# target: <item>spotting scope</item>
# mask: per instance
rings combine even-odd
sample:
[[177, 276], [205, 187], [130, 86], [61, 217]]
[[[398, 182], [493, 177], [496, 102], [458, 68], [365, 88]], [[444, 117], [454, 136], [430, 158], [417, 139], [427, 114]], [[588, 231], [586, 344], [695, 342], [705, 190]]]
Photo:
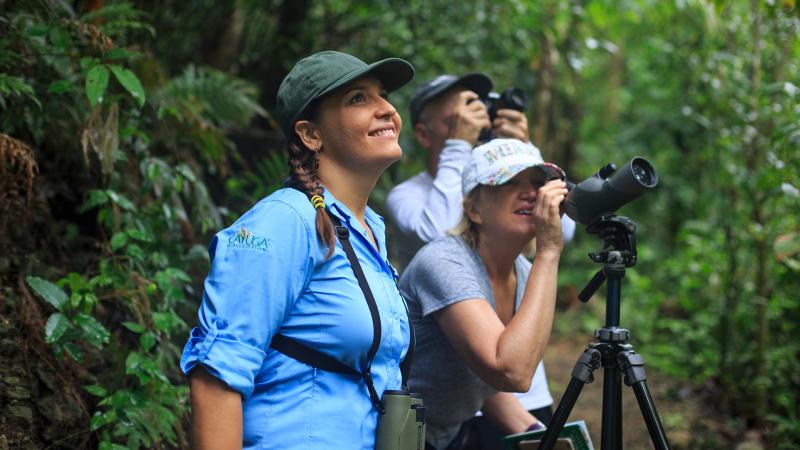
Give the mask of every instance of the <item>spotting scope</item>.
[[578, 223], [587, 226], [600, 217], [611, 214], [627, 203], [633, 200], [648, 190], [655, 188], [658, 182], [658, 176], [653, 166], [644, 157], [634, 157], [620, 169], [612, 162], [603, 167], [595, 174], [571, 187], [564, 203], [564, 210], [567, 215]]

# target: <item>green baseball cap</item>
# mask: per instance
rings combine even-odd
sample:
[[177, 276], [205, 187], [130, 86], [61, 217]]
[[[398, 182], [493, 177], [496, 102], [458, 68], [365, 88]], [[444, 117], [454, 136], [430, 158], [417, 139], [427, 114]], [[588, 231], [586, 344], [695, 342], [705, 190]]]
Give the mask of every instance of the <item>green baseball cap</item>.
[[389, 93], [409, 82], [414, 77], [414, 69], [407, 61], [396, 58], [384, 59], [369, 65], [354, 56], [334, 51], [321, 51], [300, 60], [283, 80], [277, 94], [277, 118], [286, 136], [291, 136], [293, 124], [314, 101], [364, 75], [371, 74], [378, 78]]

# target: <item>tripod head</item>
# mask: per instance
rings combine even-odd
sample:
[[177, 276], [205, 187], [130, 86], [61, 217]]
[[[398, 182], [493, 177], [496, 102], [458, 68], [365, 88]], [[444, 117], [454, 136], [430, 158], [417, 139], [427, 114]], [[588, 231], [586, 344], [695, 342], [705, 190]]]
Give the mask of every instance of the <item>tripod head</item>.
[[590, 259], [596, 263], [600, 263], [604, 265], [595, 275], [577, 297], [583, 302], [588, 302], [599, 287], [608, 278], [618, 279], [624, 276], [625, 268], [634, 266], [637, 261], [636, 238], [636, 224], [627, 217], [614, 215], [602, 216], [591, 223], [587, 228], [587, 232], [601, 238], [604, 242], [603, 249], [597, 252], [589, 253]]

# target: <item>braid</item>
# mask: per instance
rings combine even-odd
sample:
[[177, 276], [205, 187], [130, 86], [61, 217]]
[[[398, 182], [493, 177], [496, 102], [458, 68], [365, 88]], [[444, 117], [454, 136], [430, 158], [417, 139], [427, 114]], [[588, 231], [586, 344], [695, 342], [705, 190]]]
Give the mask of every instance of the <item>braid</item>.
[[[307, 195], [310, 201], [313, 196], [324, 197], [324, 191], [317, 177], [318, 161], [313, 153], [294, 135], [289, 139], [288, 150], [289, 155], [290, 177], [294, 187]], [[322, 207], [316, 207], [316, 221], [315, 225], [318, 236], [322, 243], [328, 246], [328, 258], [333, 254], [335, 246], [333, 224], [326, 209]]]

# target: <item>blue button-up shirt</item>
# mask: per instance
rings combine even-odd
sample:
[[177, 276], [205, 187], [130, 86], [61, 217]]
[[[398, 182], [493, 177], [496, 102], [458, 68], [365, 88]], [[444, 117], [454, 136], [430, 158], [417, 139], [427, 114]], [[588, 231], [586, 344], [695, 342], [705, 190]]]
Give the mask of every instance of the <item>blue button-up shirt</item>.
[[[368, 306], [341, 245], [337, 242], [334, 254], [327, 259], [328, 246], [320, 243], [315, 230], [316, 212], [305, 195], [293, 189], [281, 189], [261, 201], [228, 228], [217, 233], [210, 244], [211, 268], [205, 282], [198, 327], [193, 330], [183, 352], [181, 368], [187, 375], [198, 363], [241, 395], [243, 402], [244, 449], [374, 449], [378, 413], [371, 402], [363, 379], [316, 369], [268, 348], [273, 336], [279, 333], [333, 357], [360, 371], [364, 368], [373, 336], [373, 325]], [[396, 288], [394, 272], [387, 259], [384, 220], [368, 207], [365, 218], [378, 244], [377, 250], [369, 240], [365, 230], [346, 207], [326, 191], [326, 207], [350, 229], [350, 240], [375, 298], [380, 314], [382, 339], [370, 370], [379, 396], [385, 389], [399, 389], [401, 384], [399, 365], [409, 345], [409, 331], [405, 305]]]

